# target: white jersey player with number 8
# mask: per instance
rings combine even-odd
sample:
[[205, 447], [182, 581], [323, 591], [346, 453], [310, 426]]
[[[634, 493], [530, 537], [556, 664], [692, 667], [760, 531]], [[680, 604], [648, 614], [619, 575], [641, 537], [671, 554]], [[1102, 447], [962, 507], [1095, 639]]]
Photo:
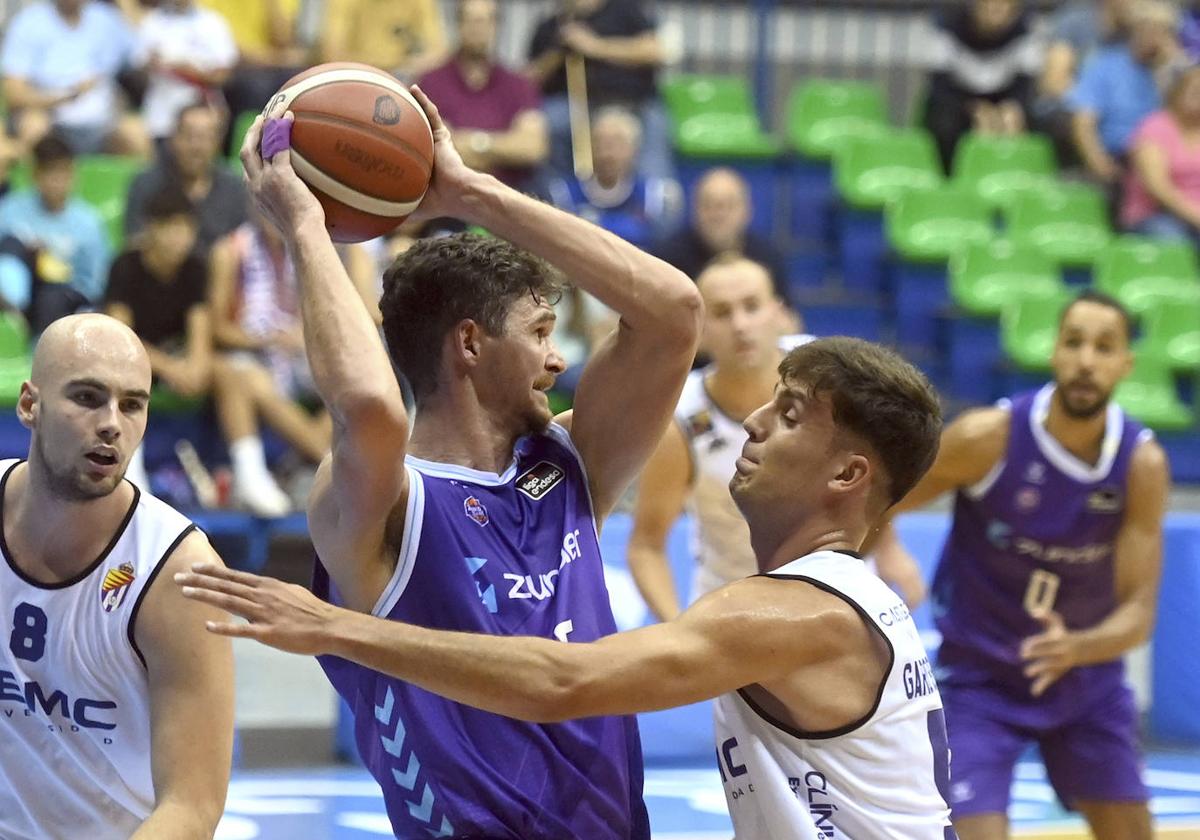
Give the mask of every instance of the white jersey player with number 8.
[[0, 461], [0, 736], [0, 838], [7, 840], [212, 837], [222, 812], [230, 772], [233, 722], [232, 653], [228, 642], [203, 633], [203, 620], [217, 616], [214, 610], [185, 600], [170, 582], [171, 574], [196, 562], [220, 563], [207, 541], [183, 515], [124, 480], [125, 469], [144, 432], [151, 379], [150, 363], [139, 339], [122, 323], [103, 315], [81, 315], [57, 320], [43, 333], [35, 351], [31, 379], [22, 386], [16, 414], [32, 434], [28, 460]]

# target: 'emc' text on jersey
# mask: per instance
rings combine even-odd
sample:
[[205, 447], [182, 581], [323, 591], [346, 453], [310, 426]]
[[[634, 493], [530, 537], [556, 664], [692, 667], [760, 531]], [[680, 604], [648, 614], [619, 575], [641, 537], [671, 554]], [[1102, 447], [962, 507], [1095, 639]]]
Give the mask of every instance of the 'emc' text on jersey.
[[[381, 787], [397, 838], [458, 837], [523, 840], [561, 840], [568, 838], [639, 840], [650, 836], [642, 794], [642, 759], [635, 717], [598, 717], [552, 724], [528, 723], [468, 707], [333, 656], [320, 659], [331, 682], [354, 711], [359, 752]], [[498, 635], [558, 638], [564, 642], [588, 642], [616, 632], [603, 572], [586, 476], [566, 429], [552, 424], [545, 433], [519, 439], [512, 465], [501, 475], [409, 457], [406, 462], [410, 484], [402, 545], [394, 574], [372, 614], [427, 627]], [[315, 590], [322, 598], [338, 599], [323, 568], [317, 564]]]
[[[0, 617], [4, 636], [0, 656], [0, 837], [6, 840], [43, 840], [48, 837], [114, 840], [131, 836], [154, 809], [155, 795], [151, 769], [151, 725], [149, 680], [143, 657], [135, 643], [135, 622], [143, 601], [167, 559], [195, 526], [164, 502], [135, 490], [131, 506], [102, 555], [72, 579], [54, 584], [39, 583], [19, 570], [0, 531]], [[0, 502], [13, 469], [21, 461], [1, 461]], [[170, 581], [157, 581], [157, 586], [174, 586]]]
[[[938, 660], [942, 682], [967, 684], [989, 682], [1027, 697], [1030, 680], [1024, 676], [1018, 648], [1023, 639], [1042, 631], [1042, 626], [1027, 610], [1037, 605], [1051, 605], [1071, 630], [1095, 626], [1116, 607], [1114, 555], [1116, 538], [1123, 520], [1129, 466], [1134, 449], [1153, 434], [1109, 403], [1099, 461], [1088, 465], [1069, 453], [1044, 427], [1055, 388], [1050, 384], [1038, 391], [1017, 396], [1011, 401], [1009, 437], [1005, 456], [980, 483], [957, 493], [953, 521], [931, 590], [936, 623], [944, 638]], [[1104, 692], [1123, 679], [1123, 663], [1119, 660], [1072, 669], [1050, 688], [1042, 698], [1044, 706], [1075, 706], [1096, 692]]]
[[955, 840], [948, 803], [950, 759], [941, 697], [916, 626], [902, 600], [857, 558], [837, 551], [820, 551], [795, 560], [765, 576], [806, 582], [845, 600], [885, 643], [890, 659], [873, 707], [863, 718], [834, 731], [805, 732], [773, 717], [742, 690], [723, 695], [714, 702], [717, 758], [737, 839], [746, 840]]

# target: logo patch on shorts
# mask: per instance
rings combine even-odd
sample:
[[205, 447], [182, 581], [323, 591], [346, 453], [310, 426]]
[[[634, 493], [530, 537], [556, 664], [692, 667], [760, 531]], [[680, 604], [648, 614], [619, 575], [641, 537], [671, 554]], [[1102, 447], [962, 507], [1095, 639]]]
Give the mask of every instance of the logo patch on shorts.
[[121, 605], [128, 591], [128, 587], [135, 580], [135, 569], [130, 563], [122, 563], [119, 567], [108, 571], [102, 581], [100, 594], [102, 606], [105, 611], [111, 613]]
[[565, 478], [565, 471], [560, 467], [548, 461], [541, 461], [517, 480], [517, 489], [532, 499], [539, 500]]
[[490, 520], [486, 509], [479, 499], [473, 496], [468, 496], [464, 501], [464, 511], [467, 516], [481, 526], [486, 526]]

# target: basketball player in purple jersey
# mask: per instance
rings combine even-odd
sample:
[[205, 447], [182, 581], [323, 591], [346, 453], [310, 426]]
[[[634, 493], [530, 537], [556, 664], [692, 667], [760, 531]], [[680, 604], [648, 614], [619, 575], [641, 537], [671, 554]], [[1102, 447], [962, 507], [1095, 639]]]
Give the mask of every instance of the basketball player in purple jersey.
[[[385, 273], [381, 305], [386, 351], [326, 232], [321, 205], [293, 171], [287, 150], [264, 162], [259, 151], [261, 119], [241, 150], [252, 194], [285, 236], [299, 276], [305, 342], [315, 382], [336, 424], [333, 452], [318, 472], [309, 505], [310, 534], [320, 558], [314, 587], [320, 596], [356, 611], [430, 627], [496, 635], [531, 634], [570, 642], [595, 640], [616, 630], [603, 577], [596, 530], [653, 449], [670, 418], [696, 349], [702, 308], [695, 286], [685, 275], [599, 228], [509, 189], [491, 177], [465, 168], [433, 103], [413, 87], [435, 133], [433, 180], [419, 212], [425, 218], [454, 217], [492, 231], [499, 239], [465, 235], [418, 242]], [[382, 789], [394, 831], [399, 838], [442, 836], [523, 840], [649, 838], [636, 719], [611, 716], [541, 726], [471, 709], [351, 662], [327, 656], [321, 666], [355, 713], [357, 746]], [[565, 364], [551, 340], [558, 275], [551, 266], [621, 315], [620, 325], [590, 363], [578, 387], [573, 415], [552, 416], [546, 394]], [[410, 424], [391, 363], [410, 379], [418, 408]]]
[[[1113, 389], [1131, 368], [1129, 316], [1115, 299], [1086, 291], [1064, 310], [1052, 361], [1054, 383], [995, 407], [968, 412], [946, 427], [935, 465], [895, 510], [918, 508], [947, 491], [956, 491], [953, 523], [932, 586], [936, 623], [943, 636], [938, 665], [954, 764], [951, 792], [955, 825], [962, 840], [1004, 840], [1008, 830], [1006, 814], [1015, 762], [1029, 742], [1037, 741], [1051, 782], [1064, 804], [1082, 813], [1098, 840], [1151, 840], [1151, 821], [1140, 767], [1135, 706], [1125, 682], [1121, 655], [1147, 640], [1153, 626], [1161, 562], [1162, 520], [1169, 487], [1168, 461], [1152, 434], [1110, 402]], [[902, 552], [888, 528], [877, 550]]]

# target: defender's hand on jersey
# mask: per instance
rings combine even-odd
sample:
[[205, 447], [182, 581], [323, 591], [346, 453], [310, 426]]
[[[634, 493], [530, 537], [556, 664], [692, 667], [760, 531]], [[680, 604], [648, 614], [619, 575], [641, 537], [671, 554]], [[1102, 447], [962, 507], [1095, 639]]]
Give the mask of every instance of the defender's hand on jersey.
[[1025, 676], [1032, 680], [1031, 693], [1034, 697], [1039, 697], [1055, 682], [1077, 664], [1078, 660], [1075, 648], [1075, 637], [1066, 627], [1062, 617], [1052, 609], [1034, 616], [1043, 624], [1044, 632], [1027, 638], [1021, 644], [1020, 652], [1022, 660], [1027, 663], [1024, 669]]
[[[324, 227], [324, 211], [314, 194], [295, 172], [291, 164], [290, 149], [285, 149], [264, 160], [261, 151], [261, 143], [265, 122], [261, 114], [248, 130], [240, 152], [240, 158], [244, 167], [248, 191], [257, 206], [286, 238], [294, 235], [306, 224], [314, 223]], [[290, 122], [295, 118], [290, 111], [280, 117]]]
[[436, 106], [417, 85], [411, 85], [410, 91], [424, 110], [431, 126], [434, 143], [434, 161], [431, 180], [420, 206], [409, 218], [419, 222], [442, 217], [450, 217], [468, 220], [469, 212], [468, 196], [471, 180], [480, 175], [465, 164], [454, 144], [451, 132], [442, 119]]
[[326, 652], [330, 637], [329, 630], [340, 609], [321, 600], [302, 587], [277, 580], [210, 564], [196, 564], [190, 573], [175, 574], [174, 581], [183, 587], [182, 592], [185, 597], [212, 605], [247, 620], [248, 624], [207, 622], [206, 628], [215, 634], [239, 638], [249, 638], [290, 653], [305, 655], [320, 655]]

